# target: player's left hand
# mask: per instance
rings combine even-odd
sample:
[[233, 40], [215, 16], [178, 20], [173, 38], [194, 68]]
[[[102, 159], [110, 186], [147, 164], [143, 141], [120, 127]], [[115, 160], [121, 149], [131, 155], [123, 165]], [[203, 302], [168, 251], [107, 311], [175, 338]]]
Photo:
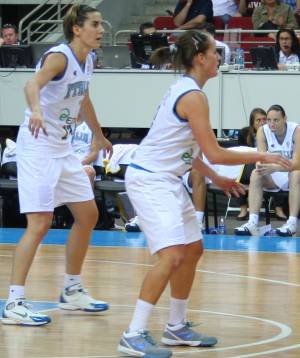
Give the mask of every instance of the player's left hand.
[[113, 148], [112, 144], [109, 140], [104, 137], [102, 137], [102, 138], [98, 140], [99, 147], [101, 147], [98, 149], [103, 149], [104, 151], [104, 158], [106, 158], [110, 159], [112, 156], [113, 152]]
[[234, 197], [238, 197], [242, 194], [243, 196], [245, 193], [245, 189], [243, 185], [241, 183], [237, 182], [233, 179], [228, 178], [223, 176], [219, 176], [214, 180], [214, 184], [222, 189], [225, 193], [227, 197], [230, 197], [232, 195], [236, 196]]

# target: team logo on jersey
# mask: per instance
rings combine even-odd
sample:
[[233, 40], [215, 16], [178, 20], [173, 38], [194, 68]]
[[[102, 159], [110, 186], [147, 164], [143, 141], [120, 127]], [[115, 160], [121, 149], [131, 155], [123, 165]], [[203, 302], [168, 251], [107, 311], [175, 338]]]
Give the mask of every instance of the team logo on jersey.
[[194, 158], [193, 157], [193, 149], [189, 149], [191, 150], [188, 152], [184, 152], [181, 157], [181, 158], [185, 164], [190, 165], [191, 165]]
[[66, 109], [63, 109], [59, 117], [59, 120], [65, 123], [62, 127], [63, 131], [63, 136], [60, 138], [63, 140], [67, 139], [68, 136], [73, 133], [73, 130], [72, 125], [74, 125], [75, 121], [76, 118], [70, 116], [70, 111], [68, 108], [64, 108]]
[[83, 96], [87, 93], [88, 89], [89, 83], [88, 81], [80, 81], [73, 83], [69, 83], [67, 89], [67, 93], [65, 97], [63, 98], [66, 99], [72, 97]]

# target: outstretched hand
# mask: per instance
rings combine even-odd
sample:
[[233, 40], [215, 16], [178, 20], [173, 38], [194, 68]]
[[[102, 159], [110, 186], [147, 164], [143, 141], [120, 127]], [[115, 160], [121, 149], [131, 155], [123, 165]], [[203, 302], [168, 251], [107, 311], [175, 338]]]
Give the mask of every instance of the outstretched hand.
[[228, 178], [223, 176], [216, 176], [218, 177], [213, 180], [214, 184], [222, 189], [225, 193], [227, 197], [229, 197], [233, 194], [235, 197], [239, 197], [242, 193], [243, 196], [245, 194], [245, 190], [243, 185], [241, 183], [237, 182], [233, 179]]
[[262, 157], [260, 161], [260, 162], [265, 163], [273, 163], [281, 166], [287, 170], [287, 171], [291, 170], [292, 166], [292, 164], [291, 160], [285, 158], [279, 154], [266, 153], [262, 153]]

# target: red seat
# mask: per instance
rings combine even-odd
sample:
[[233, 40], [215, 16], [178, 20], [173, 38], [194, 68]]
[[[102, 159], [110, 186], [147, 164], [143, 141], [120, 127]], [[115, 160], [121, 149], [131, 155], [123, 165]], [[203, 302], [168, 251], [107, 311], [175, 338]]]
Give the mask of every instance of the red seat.
[[153, 23], [156, 29], [159, 30], [165, 30], [163, 29], [172, 30], [176, 28], [176, 27], [174, 23], [173, 18], [172, 16], [159, 16], [155, 18]]
[[231, 17], [228, 23], [228, 27], [229, 29], [234, 28], [239, 28], [245, 30], [252, 30], [253, 28], [252, 18], [250, 17]]
[[214, 16], [213, 19], [213, 23], [216, 30], [223, 30], [224, 28], [224, 24], [222, 18], [218, 16]]

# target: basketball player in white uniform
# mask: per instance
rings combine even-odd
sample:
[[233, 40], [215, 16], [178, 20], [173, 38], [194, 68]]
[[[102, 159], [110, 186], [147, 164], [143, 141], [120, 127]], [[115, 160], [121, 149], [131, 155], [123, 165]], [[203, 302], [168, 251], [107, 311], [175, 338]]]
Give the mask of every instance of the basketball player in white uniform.
[[85, 171], [89, 178], [92, 188], [94, 187], [94, 181], [96, 173], [94, 167], [93, 169], [93, 164], [96, 160], [98, 156], [98, 148], [97, 143], [90, 128], [84, 120], [84, 114], [81, 110], [79, 117], [76, 121], [76, 125], [72, 140], [71, 142], [73, 150], [76, 156], [80, 161], [83, 166], [84, 171]]
[[[152, 56], [164, 56], [168, 54], [175, 70], [185, 69], [186, 74], [170, 87], [161, 103], [149, 132], [135, 152], [131, 163], [126, 172], [126, 186], [129, 197], [138, 215], [142, 230], [146, 235], [151, 253], [157, 255], [158, 260], [145, 277], [130, 325], [122, 337], [118, 348], [120, 352], [133, 356], [170, 357], [172, 354], [171, 350], [156, 346], [148, 332], [147, 327], [152, 310], [169, 282], [171, 292], [170, 313], [167, 325], [163, 334], [162, 342], [167, 345], [214, 346], [218, 339], [200, 334], [193, 330], [186, 318], [187, 303], [195, 274], [198, 261], [203, 251], [202, 237], [193, 206], [180, 177], [193, 166], [204, 171], [202, 163], [198, 157], [199, 147], [211, 163], [237, 164], [260, 161], [269, 162], [279, 162], [289, 167], [289, 161], [278, 155], [263, 153], [247, 153], [231, 152], [219, 146], [210, 124], [208, 102], [202, 88], [208, 79], [216, 76], [219, 58], [213, 39], [210, 35], [195, 31], [187, 31], [177, 39], [175, 46], [160, 49]], [[239, 188], [233, 180], [225, 183], [221, 181], [220, 186], [229, 190]]]
[[45, 325], [51, 321], [49, 316], [32, 312], [26, 302], [24, 288], [27, 275], [38, 247], [51, 225], [54, 207], [66, 204], [74, 217], [74, 223], [71, 229], [66, 250], [67, 259], [63, 290], [61, 295], [59, 307], [68, 310], [82, 310], [90, 312], [102, 311], [108, 309], [107, 303], [93, 299], [83, 287], [80, 278], [81, 268], [88, 246], [91, 233], [97, 221], [98, 213], [90, 183], [80, 163], [73, 153], [70, 141], [80, 106], [85, 110], [87, 121], [98, 143], [98, 149], [103, 148], [111, 152], [111, 143], [104, 138], [88, 93], [88, 88], [93, 68], [92, 59], [90, 55], [91, 49], [99, 47], [103, 31], [101, 14], [94, 8], [83, 5], [74, 5], [67, 14], [64, 20], [64, 32], [69, 44], [63, 44], [49, 50], [38, 65], [36, 75], [26, 83], [25, 91], [29, 107], [25, 113], [25, 121], [20, 127], [17, 143], [18, 182], [20, 209], [27, 217], [27, 228], [16, 249], [8, 299], [3, 312], [2, 323], [32, 326]]
[[[276, 229], [276, 233], [281, 236], [291, 236], [296, 233], [298, 216], [300, 203], [300, 170], [295, 170], [290, 172], [278, 164], [258, 164], [256, 170], [253, 171], [250, 178], [249, 195], [249, 211], [250, 209], [249, 221], [245, 224], [235, 229], [236, 235], [258, 235], [259, 231], [258, 225], [259, 219], [259, 211], [261, 206], [263, 195], [263, 189], [274, 191], [285, 190], [289, 190], [289, 209], [290, 213], [287, 222], [281, 227]], [[300, 128], [298, 123], [288, 122], [286, 116], [284, 109], [279, 105], [272, 105], [267, 113], [267, 123], [257, 130], [257, 145], [258, 151], [263, 152], [279, 153], [295, 162], [295, 154], [300, 152]]]

